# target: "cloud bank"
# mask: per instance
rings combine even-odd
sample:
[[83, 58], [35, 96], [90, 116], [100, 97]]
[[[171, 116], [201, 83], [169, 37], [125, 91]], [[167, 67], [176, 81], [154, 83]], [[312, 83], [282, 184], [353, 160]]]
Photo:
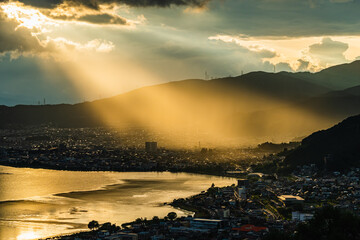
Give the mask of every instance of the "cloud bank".
[[[99, 9], [101, 5], [122, 4], [127, 5], [133, 7], [169, 7], [173, 5], [178, 6], [184, 6], [203, 7], [207, 5], [210, 0], [21, 0], [24, 4], [29, 5], [36, 7], [47, 8], [54, 8], [59, 5], [64, 4], [64, 3], [71, 6], [82, 6], [93, 9]], [[6, 0], [2, 2], [7, 2]]]

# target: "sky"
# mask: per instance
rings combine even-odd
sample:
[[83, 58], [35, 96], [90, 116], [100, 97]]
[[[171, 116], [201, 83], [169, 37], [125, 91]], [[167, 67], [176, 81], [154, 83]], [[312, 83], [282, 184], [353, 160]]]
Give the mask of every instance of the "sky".
[[7, 105], [49, 103], [75, 103], [113, 96], [144, 86], [185, 79], [204, 78], [205, 72], [212, 78], [228, 76], [234, 76], [253, 71], [306, 71], [315, 72], [330, 66], [360, 59], [360, 0], [30, 0], [14, 1], [0, 0], [0, 104]]

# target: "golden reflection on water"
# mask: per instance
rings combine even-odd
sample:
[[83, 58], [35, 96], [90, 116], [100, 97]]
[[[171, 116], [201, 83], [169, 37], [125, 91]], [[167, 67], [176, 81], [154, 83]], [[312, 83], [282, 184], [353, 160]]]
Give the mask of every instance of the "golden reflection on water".
[[87, 223], [94, 219], [101, 223], [110, 221], [119, 225], [122, 223], [132, 221], [139, 217], [145, 217], [149, 219], [155, 216], [164, 217], [169, 211], [175, 211], [180, 216], [189, 214], [187, 213], [163, 204], [177, 198], [187, 197], [198, 193], [210, 187], [213, 182], [218, 186], [225, 186], [235, 183], [234, 179], [192, 174], [166, 172], [162, 173], [150, 172], [141, 173], [111, 172], [78, 172], [4, 167], [0, 165], [0, 239], [13, 240], [42, 238], [87, 229]]
[[30, 231], [28, 232], [24, 232], [17, 236], [17, 240], [29, 240], [34, 239], [42, 237], [38, 235], [34, 232]]

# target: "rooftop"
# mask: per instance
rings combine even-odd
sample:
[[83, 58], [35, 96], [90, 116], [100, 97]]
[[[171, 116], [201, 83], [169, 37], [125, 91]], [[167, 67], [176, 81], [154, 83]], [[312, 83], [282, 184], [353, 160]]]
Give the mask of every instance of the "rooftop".
[[299, 196], [289, 195], [282, 195], [278, 197], [280, 200], [285, 201], [295, 201], [293, 200], [298, 201], [304, 201], [304, 199], [303, 198]]

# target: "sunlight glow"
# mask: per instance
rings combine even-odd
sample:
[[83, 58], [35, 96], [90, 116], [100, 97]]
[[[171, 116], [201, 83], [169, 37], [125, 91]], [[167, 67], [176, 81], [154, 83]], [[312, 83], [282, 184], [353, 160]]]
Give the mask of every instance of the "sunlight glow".
[[[240, 36], [220, 35], [208, 37], [209, 40], [222, 41], [228, 43], [233, 43], [246, 48], [252, 51], [257, 52], [264, 50], [276, 53], [276, 56], [272, 58], [263, 58], [264, 61], [268, 61], [273, 64], [284, 62], [288, 63], [295, 72], [301, 64], [297, 61], [300, 59], [310, 62], [308, 70], [312, 72], [316, 72], [333, 65], [334, 64], [325, 64], [325, 65], [315, 58], [309, 53], [309, 46], [321, 42], [323, 37], [309, 37], [287, 38], [272, 39], [268, 38]], [[360, 55], [360, 36], [327, 36], [336, 41], [340, 41], [349, 44], [349, 48], [345, 51], [344, 56], [348, 61], [352, 61], [356, 59], [356, 57]], [[343, 63], [343, 59], [339, 63]]]
[[17, 240], [30, 240], [40, 238], [40, 236], [35, 233], [31, 231], [27, 232], [25, 232], [20, 234], [20, 235], [17, 236]]
[[20, 23], [17, 28], [21, 27], [25, 27], [29, 29], [33, 29], [36, 28], [37, 30], [41, 30], [44, 24], [45, 25], [53, 24], [53, 21], [41, 13], [40, 11], [33, 8], [28, 7], [21, 3], [17, 2], [11, 2], [9, 3], [2, 3], [1, 2], [0, 7], [10, 20], [11, 19], [15, 19], [16, 21]]

